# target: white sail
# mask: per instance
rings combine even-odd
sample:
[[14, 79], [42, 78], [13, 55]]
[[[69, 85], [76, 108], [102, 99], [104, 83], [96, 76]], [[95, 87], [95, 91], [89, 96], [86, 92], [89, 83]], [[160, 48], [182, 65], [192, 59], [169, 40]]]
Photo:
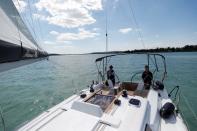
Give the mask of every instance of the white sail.
[[[19, 46], [21, 45], [21, 41], [23, 43], [23, 47], [25, 47], [33, 49], [37, 49], [37, 46], [32, 43], [23, 33], [19, 30], [9, 18], [2, 9], [1, 7], [0, 10], [0, 17], [1, 15], [0, 23], [0, 27], [2, 30], [0, 33], [0, 39], [7, 42], [15, 44]], [[16, 18], [14, 19], [19, 19], [18, 16], [12, 16]]]
[[0, 30], [1, 28], [0, 37], [0, 64], [4, 63], [17, 61], [29, 59], [42, 57], [47, 55], [47, 53], [43, 51], [43, 50], [37, 43], [31, 34], [31, 33], [26, 25], [22, 19], [14, 4], [12, 0], [0, 0]]

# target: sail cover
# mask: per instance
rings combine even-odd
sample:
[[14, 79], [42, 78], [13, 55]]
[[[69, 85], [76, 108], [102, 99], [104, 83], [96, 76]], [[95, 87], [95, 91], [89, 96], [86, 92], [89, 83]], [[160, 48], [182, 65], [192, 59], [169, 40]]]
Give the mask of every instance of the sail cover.
[[0, 0], [0, 48], [0, 64], [3, 63], [17, 61], [21, 60], [32, 59], [46, 56], [47, 54], [36, 42], [26, 25], [22, 19], [13, 2], [11, 1], [13, 0]]

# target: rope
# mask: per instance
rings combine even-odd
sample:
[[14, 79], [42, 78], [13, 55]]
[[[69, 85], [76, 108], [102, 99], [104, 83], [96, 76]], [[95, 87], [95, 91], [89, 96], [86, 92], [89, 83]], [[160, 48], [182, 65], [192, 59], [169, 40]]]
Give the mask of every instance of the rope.
[[[36, 18], [37, 22], [40, 32], [40, 36], [41, 34], [40, 40], [44, 40], [41, 38], [44, 38], [43, 31], [42, 27], [41, 26], [40, 21], [41, 20], [37, 19]], [[38, 13], [37, 8], [34, 8], [34, 9], [36, 13], [37, 15]], [[35, 0], [32, 1], [35, 3]], [[35, 7], [34, 5], [33, 7]]]
[[[29, 11], [30, 14], [29, 15], [32, 23], [33, 29], [34, 30], [32, 30], [35, 36], [35, 39], [37, 43], [37, 38], [38, 38], [35, 31], [34, 26], [34, 24], [32, 16], [32, 12], [31, 5], [29, 4], [31, 4], [29, 0], [26, 1], [28, 1]], [[39, 47], [39, 46], [38, 45], [38, 47]]]
[[136, 24], [137, 30], [136, 30], [138, 33], [138, 35], [143, 46], [143, 48], [146, 48], [145, 45], [143, 38], [143, 36], [140, 30], [139, 31], [140, 28], [138, 27], [140, 27], [138, 23], [135, 15], [134, 10], [131, 3], [131, 0], [127, 0], [129, 4], [128, 4], [130, 8], [131, 12], [130, 12], [134, 20], [135, 26]]
[[181, 100], [181, 93], [182, 95], [181, 91], [181, 89], [179, 95], [178, 93], [178, 98], [179, 98], [178, 102], [176, 101], [178, 103], [175, 103], [178, 110], [183, 119], [183, 120], [185, 123], [188, 130], [189, 131], [190, 131], [189, 125], [184, 114], [183, 113], [180, 109], [179, 107], [179, 103]]
[[[187, 107], [188, 107], [192, 114], [195, 120], [197, 121], [197, 115], [193, 109], [189, 102], [183, 93], [181, 93], [181, 95], [185, 102]], [[188, 121], [187, 121], [185, 116], [183, 112], [180, 110], [179, 110], [181, 114], [181, 116], [182, 116], [185, 123], [186, 123], [186, 127], [187, 126], [189, 131], [190, 131]], [[174, 75], [175, 81], [178, 82], [181, 80], [175, 75]], [[174, 70], [173, 69], [174, 73], [175, 74], [176, 74], [178, 73]], [[177, 103], [177, 107], [180, 107], [178, 105]], [[180, 96], [179, 100], [181, 98]], [[180, 90], [181, 92], [181, 89]]]
[[[26, 21], [32, 31], [34, 30], [33, 25], [31, 25], [31, 24], [27, 18], [26, 14], [24, 13], [23, 17], [25, 21]], [[19, 7], [20, 10], [21, 8], [21, 6], [19, 0], [17, 0], [17, 3]], [[34, 45], [38, 47], [40, 46], [36, 43], [35, 44], [36, 40], [32, 37], [35, 42], [33, 42]], [[21, 17], [22, 19], [22, 16], [20, 16]], [[20, 14], [19, 13], [19, 15], [20, 15]], [[24, 24], [25, 24], [25, 23], [24, 22]], [[34, 31], [34, 33], [35, 33], [35, 32]], [[35, 35], [35, 37], [36, 37], [36, 36]], [[32, 47], [32, 46], [31, 45], [31, 47]], [[41, 49], [41, 48], [40, 47], [40, 49]]]
[[189, 109], [193, 115], [196, 121], [197, 121], [197, 116], [195, 112], [192, 108], [189, 102], [185, 96], [186, 95], [182, 94], [183, 98]]
[[186, 126], [188, 130], [189, 131], [190, 131], [189, 125], [186, 119], [184, 118], [186, 118], [182, 111], [180, 110], [178, 105], [181, 100], [181, 96], [180, 98], [181, 94], [180, 96], [181, 92], [180, 90], [179, 96], [179, 100], [176, 106], [177, 106], [178, 109], [180, 113], [183, 118], [183, 120], [186, 124]]

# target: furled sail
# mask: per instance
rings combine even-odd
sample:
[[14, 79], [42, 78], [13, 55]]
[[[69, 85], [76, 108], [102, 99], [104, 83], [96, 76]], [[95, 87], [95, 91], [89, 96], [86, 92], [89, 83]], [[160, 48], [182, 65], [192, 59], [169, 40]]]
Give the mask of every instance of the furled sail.
[[[14, 4], [11, 0], [0, 0], [0, 49], [0, 64], [10, 62], [25, 60], [38, 58], [42, 57], [47, 56], [47, 54], [37, 43], [26, 25], [22, 19]], [[1, 68], [0, 71], [1, 73]]]

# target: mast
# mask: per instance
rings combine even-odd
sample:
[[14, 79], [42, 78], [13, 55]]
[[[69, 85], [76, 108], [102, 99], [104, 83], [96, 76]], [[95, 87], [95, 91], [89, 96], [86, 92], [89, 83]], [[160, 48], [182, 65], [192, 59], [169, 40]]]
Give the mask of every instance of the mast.
[[108, 51], [108, 24], [107, 11], [106, 12], [106, 54]]
[[[108, 51], [108, 9], [106, 4], [106, 24], [105, 22], [106, 26], [106, 33], [105, 31], [106, 35], [105, 33], [106, 41], [106, 55]], [[107, 62], [107, 58], [106, 56], [105, 67], [105, 73], [107, 73], [107, 65], [108, 67]]]

